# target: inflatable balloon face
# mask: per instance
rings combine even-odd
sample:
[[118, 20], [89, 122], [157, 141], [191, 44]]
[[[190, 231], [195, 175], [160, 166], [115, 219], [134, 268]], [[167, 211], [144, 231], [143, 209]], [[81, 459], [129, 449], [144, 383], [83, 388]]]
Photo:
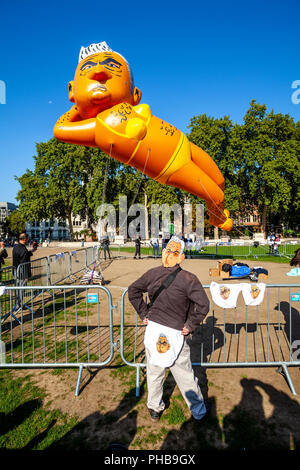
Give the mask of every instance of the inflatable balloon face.
[[124, 102], [134, 105], [138, 104], [141, 98], [141, 93], [138, 89], [134, 87], [132, 75], [128, 64], [122, 56], [112, 51], [106, 51], [86, 56], [82, 50], [81, 55], [82, 59], [80, 60], [75, 73], [74, 81], [69, 82], [69, 100], [75, 104], [82, 119], [92, 118], [102, 111], [118, 104]]
[[184, 260], [185, 256], [183, 252], [184, 245], [183, 243], [183, 248], [181, 242], [181, 241], [176, 239], [175, 237], [172, 237], [167, 246], [163, 251], [162, 254], [162, 262], [164, 267], [173, 267], [177, 265], [178, 263], [178, 265]]
[[75, 105], [59, 119], [54, 128], [54, 136], [63, 142], [87, 146], [98, 147], [108, 155], [139, 170], [160, 183], [180, 188], [197, 196], [206, 201], [211, 224], [228, 231], [232, 229], [232, 221], [229, 217], [229, 212], [224, 209], [224, 179], [217, 166], [207, 153], [189, 141], [183, 133], [172, 125], [153, 115], [148, 104], [140, 104], [141, 92], [134, 84], [129, 64], [123, 56], [111, 50], [106, 43], [102, 42], [81, 48], [79, 59], [74, 78], [69, 84], [69, 99]]

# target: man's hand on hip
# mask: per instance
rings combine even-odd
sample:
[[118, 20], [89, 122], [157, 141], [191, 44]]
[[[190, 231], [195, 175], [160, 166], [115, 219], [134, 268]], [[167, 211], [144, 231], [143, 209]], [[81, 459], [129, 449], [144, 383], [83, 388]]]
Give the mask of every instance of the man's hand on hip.
[[184, 335], [188, 335], [190, 332], [191, 331], [187, 328], [185, 327], [181, 330], [181, 334]]

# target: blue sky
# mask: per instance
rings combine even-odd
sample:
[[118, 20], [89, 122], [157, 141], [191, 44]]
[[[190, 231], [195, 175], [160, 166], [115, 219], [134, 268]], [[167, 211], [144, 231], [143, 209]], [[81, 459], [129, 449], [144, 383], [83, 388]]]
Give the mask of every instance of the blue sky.
[[34, 167], [35, 143], [45, 141], [53, 137], [53, 127], [58, 117], [71, 107], [67, 94], [67, 82], [73, 79], [80, 47], [96, 42], [106, 41], [110, 47], [126, 57], [132, 68], [136, 85], [142, 90], [142, 102], [149, 104], [154, 114], [186, 132], [191, 117], [204, 113], [214, 117], [229, 115], [234, 122], [241, 122], [251, 100], [255, 99], [276, 112], [289, 113], [297, 122], [300, 118], [300, 104], [292, 104], [292, 82], [300, 80], [299, 59], [299, 21], [300, 5], [299, 1], [253, 0], [248, 2], [234, 1], [180, 1], [166, 2], [154, 0], [150, 2], [116, 0], [111, 2], [65, 1], [10, 0], [0, 3], [0, 80], [6, 84], [6, 104], [0, 104], [0, 160], [1, 166], [0, 201], [14, 202], [20, 185], [13, 178]]

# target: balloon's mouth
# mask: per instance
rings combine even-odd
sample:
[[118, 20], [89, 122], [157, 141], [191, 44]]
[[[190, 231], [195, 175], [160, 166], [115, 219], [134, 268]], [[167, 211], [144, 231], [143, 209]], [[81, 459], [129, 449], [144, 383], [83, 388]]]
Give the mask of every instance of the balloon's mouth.
[[97, 85], [92, 89], [93, 92], [97, 92], [101, 91], [99, 92], [107, 91], [107, 89], [105, 85], [101, 84]]

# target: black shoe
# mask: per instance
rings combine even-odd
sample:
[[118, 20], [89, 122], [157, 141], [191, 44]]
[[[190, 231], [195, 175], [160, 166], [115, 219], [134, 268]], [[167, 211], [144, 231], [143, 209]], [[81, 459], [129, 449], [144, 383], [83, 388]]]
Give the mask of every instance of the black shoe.
[[151, 420], [154, 421], [158, 421], [160, 417], [160, 413], [155, 411], [156, 410], [148, 409], [150, 416]]
[[201, 425], [205, 423], [208, 419], [209, 418], [209, 414], [207, 413], [200, 419], [196, 419], [193, 415], [191, 418], [193, 423]]

